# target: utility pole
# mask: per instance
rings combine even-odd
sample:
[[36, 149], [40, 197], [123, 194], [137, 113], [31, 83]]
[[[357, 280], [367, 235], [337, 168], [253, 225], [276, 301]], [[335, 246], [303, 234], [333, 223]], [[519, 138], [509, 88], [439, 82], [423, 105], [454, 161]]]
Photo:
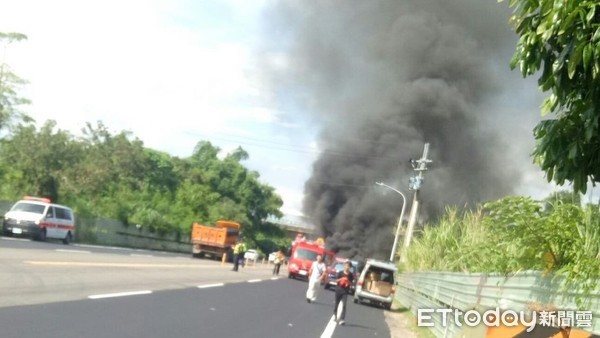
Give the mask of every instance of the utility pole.
[[409, 220], [404, 238], [403, 249], [401, 256], [401, 261], [406, 262], [406, 255], [408, 248], [410, 245], [417, 217], [419, 204], [419, 191], [424, 180], [424, 171], [428, 170], [427, 164], [433, 162], [428, 159], [429, 143], [424, 144], [424, 150], [421, 159], [417, 160], [410, 159], [413, 170], [418, 172], [418, 176], [414, 176], [409, 179], [409, 190], [414, 190], [413, 202], [412, 202]]

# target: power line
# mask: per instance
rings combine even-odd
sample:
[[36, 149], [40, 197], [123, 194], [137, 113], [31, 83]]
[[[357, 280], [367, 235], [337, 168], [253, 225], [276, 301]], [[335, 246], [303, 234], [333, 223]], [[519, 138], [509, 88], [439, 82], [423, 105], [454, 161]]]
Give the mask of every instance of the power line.
[[314, 182], [322, 185], [335, 186], [342, 186], [358, 188], [368, 189], [373, 188], [371, 187], [373, 186], [369, 185], [349, 184], [333, 182], [329, 182], [316, 180], [309, 180], [309, 182]]
[[[308, 147], [296, 145], [291, 146], [270, 141], [250, 138], [240, 136], [226, 137], [204, 134], [200, 136], [212, 139], [228, 142], [232, 142], [239, 145], [248, 145], [270, 149], [318, 155], [326, 154], [325, 155], [350, 158], [372, 159], [389, 160], [396, 160], [396, 158], [387, 156], [367, 155], [360, 155], [351, 153], [328, 150], [323, 150], [319, 151]], [[245, 140], [239, 140], [241, 139], [247, 139]]]

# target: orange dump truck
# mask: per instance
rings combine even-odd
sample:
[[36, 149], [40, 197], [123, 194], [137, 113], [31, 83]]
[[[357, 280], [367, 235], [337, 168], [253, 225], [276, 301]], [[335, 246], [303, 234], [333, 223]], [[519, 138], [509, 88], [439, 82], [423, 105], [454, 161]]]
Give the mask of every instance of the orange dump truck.
[[202, 257], [206, 254], [209, 254], [216, 258], [222, 258], [223, 254], [227, 254], [228, 259], [230, 259], [232, 255], [233, 247], [239, 236], [240, 229], [241, 225], [237, 222], [220, 220], [217, 221], [215, 226], [202, 225], [197, 223], [193, 224], [191, 237], [193, 249], [192, 255], [195, 257]]

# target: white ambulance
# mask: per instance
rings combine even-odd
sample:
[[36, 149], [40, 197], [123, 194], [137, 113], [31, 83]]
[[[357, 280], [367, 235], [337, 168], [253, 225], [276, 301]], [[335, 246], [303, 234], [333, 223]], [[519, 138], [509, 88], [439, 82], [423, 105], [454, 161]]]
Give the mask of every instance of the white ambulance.
[[17, 201], [4, 216], [3, 229], [4, 236], [20, 236], [29, 237], [37, 240], [44, 241], [48, 238], [61, 239], [64, 244], [68, 244], [72, 239], [75, 233], [75, 221], [73, 211], [69, 208], [65, 206], [51, 203], [51, 199], [25, 196], [23, 200]]

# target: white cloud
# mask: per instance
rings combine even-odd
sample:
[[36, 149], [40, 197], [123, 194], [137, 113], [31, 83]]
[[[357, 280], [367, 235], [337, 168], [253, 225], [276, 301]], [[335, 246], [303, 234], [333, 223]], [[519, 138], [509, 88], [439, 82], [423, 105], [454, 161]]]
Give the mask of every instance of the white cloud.
[[283, 213], [288, 215], [303, 216], [303, 214], [301, 210], [303, 195], [300, 190], [291, 188], [283, 187], [279, 186], [276, 191], [281, 197], [284, 201], [284, 205], [281, 209]]
[[[102, 119], [108, 125], [132, 130], [146, 140], [149, 145], [155, 145], [154, 135], [179, 131], [183, 126], [213, 131], [225, 128], [241, 116], [245, 120], [256, 120], [267, 123], [272, 121], [272, 115], [258, 107], [247, 110], [229, 108], [232, 101], [248, 96], [258, 95], [251, 81], [247, 78], [249, 53], [245, 46], [231, 41], [206, 47], [202, 42], [210, 32], [200, 32], [175, 26], [162, 17], [161, 13], [175, 10], [164, 6], [167, 2], [148, 3], [144, 1], [114, 1], [92, 2], [66, 1], [53, 2], [35, 1], [19, 1], [12, 4], [1, 21], [11, 30], [25, 32], [30, 40], [11, 47], [9, 62], [14, 65], [16, 72], [31, 82], [25, 93], [34, 101], [30, 113], [38, 120], [55, 119], [70, 129], [83, 126], [85, 121]], [[12, 25], [6, 19], [11, 17], [20, 19]], [[44, 6], [33, 12], [29, 9]]]

